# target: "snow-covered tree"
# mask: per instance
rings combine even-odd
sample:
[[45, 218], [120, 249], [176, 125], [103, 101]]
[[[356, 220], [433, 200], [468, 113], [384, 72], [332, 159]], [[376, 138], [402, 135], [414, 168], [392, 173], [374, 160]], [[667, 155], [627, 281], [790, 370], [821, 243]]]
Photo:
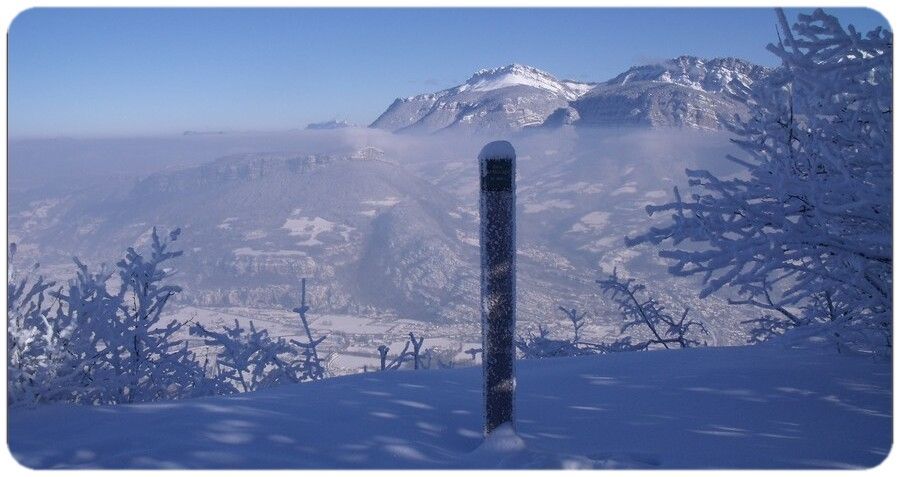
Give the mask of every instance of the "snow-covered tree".
[[568, 309], [562, 306], [557, 307], [565, 314], [567, 318], [572, 324], [574, 333], [573, 334], [573, 341], [577, 343], [581, 340], [580, 331], [584, 326], [585, 324], [584, 320], [587, 315], [587, 312], [579, 313], [576, 308]]
[[666, 348], [678, 347], [685, 348], [704, 344], [695, 338], [698, 333], [707, 334], [707, 330], [702, 323], [688, 318], [690, 309], [686, 307], [680, 315], [673, 315], [667, 312], [665, 306], [653, 297], [642, 298], [647, 292], [646, 286], [637, 282], [633, 279], [621, 277], [616, 268], [608, 278], [596, 280], [603, 292], [609, 296], [617, 305], [625, 320], [621, 329], [623, 333], [633, 328], [643, 328], [649, 336], [638, 344], [627, 343], [639, 349], [646, 349], [656, 345]]
[[[58, 341], [47, 318], [52, 307], [48, 302], [48, 289], [54, 286], [54, 282], [46, 282], [42, 276], [34, 277], [29, 272], [20, 277], [15, 273], [14, 260], [16, 253], [16, 244], [9, 245], [8, 262], [7, 314], [7, 388], [8, 404], [37, 402], [46, 391], [47, 383], [53, 381], [58, 368], [55, 358], [59, 355]], [[38, 270], [36, 265], [31, 272]]]
[[[62, 401], [92, 404], [134, 402], [190, 396], [209, 392], [204, 383], [203, 370], [177, 334], [183, 325], [174, 320], [164, 324], [161, 315], [170, 298], [180, 291], [179, 287], [167, 283], [172, 271], [166, 267], [168, 261], [181, 255], [181, 251], [169, 251], [170, 244], [178, 238], [179, 230], [172, 231], [164, 241], [153, 229], [149, 258], [129, 247], [124, 259], [117, 263], [115, 271], [92, 272], [76, 258], [76, 277], [55, 291], [41, 278], [30, 282], [28, 277], [17, 280], [10, 276], [8, 282], [8, 344], [12, 352], [8, 361], [10, 403], [22, 402], [31, 403]], [[109, 283], [115, 273], [118, 279], [116, 285]], [[48, 306], [46, 295], [56, 300]]]
[[77, 400], [89, 403], [116, 403], [148, 401], [189, 396], [199, 391], [194, 386], [203, 372], [187, 347], [187, 342], [177, 337], [183, 325], [174, 319], [164, 324], [162, 314], [167, 303], [182, 288], [166, 283], [173, 270], [166, 268], [169, 261], [180, 256], [182, 252], [169, 250], [171, 243], [177, 240], [180, 230], [174, 230], [162, 241], [154, 227], [151, 236], [150, 253], [147, 258], [133, 248], [128, 249], [124, 258], [116, 264], [117, 286], [108, 283], [114, 273], [103, 271], [92, 273], [76, 258], [77, 274], [66, 290], [54, 294], [61, 302], [54, 320], [54, 326], [61, 330], [69, 330], [63, 337], [65, 348], [81, 375], [73, 385], [79, 388]]
[[225, 326], [222, 332], [208, 330], [200, 324], [191, 325], [190, 333], [203, 338], [206, 345], [216, 350], [214, 366], [207, 371], [217, 383], [220, 393], [243, 392], [253, 391], [276, 384], [301, 382], [309, 373], [304, 373], [303, 364], [296, 349], [283, 338], [272, 338], [266, 329], [257, 329], [251, 320], [249, 330], [241, 327], [236, 319], [233, 327]]
[[190, 333], [203, 339], [206, 346], [215, 353], [212, 362], [207, 361], [204, 366], [212, 382], [212, 387], [217, 394], [254, 391], [272, 385], [324, 379], [327, 373], [316, 349], [327, 336], [314, 337], [306, 316], [309, 307], [306, 302], [306, 278], [301, 280], [301, 306], [293, 310], [298, 313], [308, 341], [287, 340], [281, 337], [271, 337], [266, 329], [257, 329], [251, 320], [248, 329], [242, 328], [236, 319], [232, 328], [225, 326], [222, 332], [208, 330], [200, 324], [191, 325]]
[[[201, 337], [214, 355], [205, 354], [201, 361], [184, 340], [187, 323], [163, 319], [165, 307], [181, 288], [168, 282], [174, 272], [169, 262], [183, 254], [170, 248], [181, 233], [177, 228], [162, 239], [153, 228], [148, 255], [130, 248], [112, 271], [104, 268], [94, 271], [75, 258], [76, 276], [58, 289], [41, 277], [17, 277], [11, 262], [8, 280], [8, 404], [62, 401], [89, 404], [125, 403], [249, 391], [280, 383], [322, 379], [326, 373], [315, 349], [325, 337], [313, 338], [305, 317], [305, 297], [301, 314], [308, 342], [271, 337], [266, 329], [257, 329], [251, 321], [248, 331], [237, 324], [220, 332], [210, 331], [196, 323], [189, 332]], [[15, 257], [15, 245], [10, 245], [10, 258]]]
[[109, 293], [108, 282], [112, 274], [104, 269], [93, 274], [79, 259], [73, 259], [76, 266], [76, 277], [51, 294], [60, 303], [50, 320], [51, 334], [56, 337], [62, 350], [56, 362], [59, 368], [72, 372], [64, 377], [58, 375], [44, 395], [44, 400], [51, 401], [57, 400], [92, 403], [119, 402], [122, 392], [125, 369], [118, 365], [119, 357], [110, 351], [116, 340], [109, 338], [119, 330], [118, 315], [123, 298]]
[[791, 29], [782, 11], [776, 11], [781, 31], [779, 43], [767, 46], [784, 63], [765, 80], [756, 82], [746, 96], [751, 114], [747, 119], [735, 118], [731, 127], [745, 157], [729, 157], [747, 170], [736, 177], [720, 178], [706, 170], [687, 170], [691, 194], [684, 198], [676, 187], [674, 202], [647, 207], [647, 213], [671, 212], [671, 223], [626, 240], [629, 245], [641, 243], [670, 244], [659, 256], [671, 261], [670, 272], [678, 276], [701, 276], [704, 282], [701, 297], [730, 286], [736, 293], [735, 303], [755, 305], [765, 310], [758, 333], [779, 333], [790, 328], [813, 323], [828, 324], [837, 338], [883, 347], [890, 347], [892, 271], [891, 224], [892, 206], [892, 33], [881, 28], [863, 34], [819, 9], [810, 15], [801, 14]]

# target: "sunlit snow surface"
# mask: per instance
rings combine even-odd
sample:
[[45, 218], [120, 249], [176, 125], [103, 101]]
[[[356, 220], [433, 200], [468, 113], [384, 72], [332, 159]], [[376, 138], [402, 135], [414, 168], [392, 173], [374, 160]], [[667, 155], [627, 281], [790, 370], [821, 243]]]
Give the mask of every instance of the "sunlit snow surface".
[[889, 362], [839, 354], [829, 348], [796, 350], [770, 344], [764, 347], [741, 347], [626, 353], [602, 356], [518, 362], [517, 437], [503, 428], [486, 444], [482, 438], [480, 368], [374, 373], [342, 377], [311, 384], [288, 385], [256, 393], [151, 404], [92, 407], [58, 405], [10, 410], [8, 436], [13, 456], [29, 467], [344, 468], [833, 468], [871, 467], [883, 460], [891, 445], [891, 370]]
[[588, 91], [593, 85], [571, 81], [561, 81], [542, 71], [526, 65], [513, 64], [503, 67], [478, 71], [464, 84], [458, 87], [459, 91], [469, 90], [474, 91], [489, 91], [517, 85], [524, 85], [553, 92], [570, 100], [574, 99]]

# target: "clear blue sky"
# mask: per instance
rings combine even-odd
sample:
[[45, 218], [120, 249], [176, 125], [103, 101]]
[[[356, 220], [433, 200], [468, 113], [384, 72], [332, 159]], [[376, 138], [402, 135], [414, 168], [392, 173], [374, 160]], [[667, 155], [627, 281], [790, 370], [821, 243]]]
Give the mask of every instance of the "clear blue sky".
[[[324, 9], [31, 9], [20, 14], [9, 28], [8, 43], [9, 136], [110, 136], [176, 133], [185, 130], [280, 130], [303, 127], [309, 122], [338, 118], [368, 124], [397, 97], [442, 89], [465, 81], [477, 69], [518, 62], [532, 65], [564, 78], [603, 81], [631, 66], [683, 54], [705, 57], [735, 56], [772, 66], [776, 59], [763, 48], [775, 39], [774, 12], [769, 9]], [[887, 25], [883, 17], [870, 9], [831, 9], [843, 21], [864, 29]]]

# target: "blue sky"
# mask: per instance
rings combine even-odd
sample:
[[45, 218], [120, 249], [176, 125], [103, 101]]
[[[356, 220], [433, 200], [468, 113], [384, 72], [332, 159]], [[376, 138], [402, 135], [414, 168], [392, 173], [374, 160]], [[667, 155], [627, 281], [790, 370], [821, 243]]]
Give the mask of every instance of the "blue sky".
[[[9, 127], [10, 137], [101, 136], [170, 134], [188, 130], [280, 130], [303, 127], [310, 122], [338, 118], [368, 124], [397, 97], [442, 89], [465, 81], [477, 69], [515, 63], [530, 64], [564, 78], [603, 81], [633, 65], [686, 54], [704, 57], [735, 56], [770, 66], [776, 61], [763, 47], [775, 39], [774, 12], [767, 9], [190, 9], [31, 9], [20, 14], [10, 27], [8, 55]], [[831, 13], [863, 30], [888, 24], [878, 12], [861, 9], [831, 9]]]

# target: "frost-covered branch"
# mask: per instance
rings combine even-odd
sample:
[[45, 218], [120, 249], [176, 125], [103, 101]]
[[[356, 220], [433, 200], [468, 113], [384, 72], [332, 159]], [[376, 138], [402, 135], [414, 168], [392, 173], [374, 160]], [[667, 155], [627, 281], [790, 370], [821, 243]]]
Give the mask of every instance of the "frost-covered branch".
[[295, 383], [313, 378], [317, 370], [305, 369], [309, 362], [300, 360], [298, 349], [292, 346], [283, 338], [274, 338], [264, 329], [257, 329], [251, 320], [248, 329], [242, 328], [236, 319], [233, 327], [224, 326], [222, 332], [208, 330], [200, 324], [194, 324], [191, 328], [191, 334], [203, 338], [205, 345], [216, 350], [216, 366], [211, 374], [221, 388], [231, 387], [231, 392], [250, 392], [276, 384]]
[[325, 336], [314, 338], [311, 331], [306, 315], [309, 308], [306, 302], [306, 278], [301, 279], [301, 306], [292, 310], [298, 314], [301, 320], [307, 339], [306, 343], [292, 340], [291, 343], [300, 347], [303, 349], [302, 353], [304, 357], [303, 373], [303, 378], [315, 380], [324, 378], [326, 373], [318, 354], [317, 347], [327, 337]]
[[777, 334], [794, 327], [813, 324], [842, 328], [866, 328], [890, 334], [892, 303], [892, 33], [881, 28], [862, 34], [819, 9], [809, 15], [800, 14], [792, 27], [781, 10], [777, 13], [784, 39], [767, 47], [784, 63], [766, 79], [755, 83], [747, 98], [751, 114], [745, 119], [737, 117], [729, 124], [745, 157], [732, 159], [746, 170], [733, 178], [720, 178], [706, 170], [686, 170], [692, 192], [686, 197], [676, 188], [674, 202], [647, 207], [648, 214], [669, 213], [670, 223], [625, 240], [627, 244], [668, 244], [659, 254], [670, 262], [669, 271], [677, 276], [700, 276], [704, 282], [701, 298], [728, 286], [739, 295], [735, 302], [763, 308], [768, 314], [756, 323]]
[[55, 284], [46, 280], [41, 276], [33, 277], [31, 272], [37, 271], [37, 266], [21, 277], [17, 276], [14, 265], [14, 258], [16, 254], [16, 246], [13, 242], [9, 247], [8, 263], [7, 312], [7, 388], [8, 404], [39, 402], [48, 391], [47, 385], [55, 380], [58, 373], [62, 371], [59, 358], [62, 352], [59, 335], [48, 320], [52, 306], [48, 301], [48, 291]]
[[[392, 360], [388, 361], [388, 355], [390, 348], [385, 345], [380, 345], [377, 349], [380, 360], [380, 371], [400, 369], [405, 361], [413, 361], [413, 369], [419, 369], [423, 367], [422, 355], [421, 348], [425, 338], [423, 337], [416, 338], [413, 332], [409, 332], [409, 337], [400, 353]], [[427, 365], [425, 369], [430, 366], [430, 357]], [[411, 345], [413, 350], [409, 351]]]
[[625, 320], [622, 328], [622, 332], [636, 327], [645, 328], [651, 336], [642, 347], [646, 348], [655, 345], [660, 345], [666, 349], [676, 345], [681, 348], [685, 348], [705, 344], [692, 337], [697, 332], [708, 334], [707, 330], [701, 322], [688, 319], [689, 308], [685, 308], [680, 315], [669, 314], [664, 307], [654, 297], [644, 298], [640, 297], [647, 294], [646, 286], [638, 283], [633, 279], [626, 279], [619, 276], [616, 268], [608, 278], [596, 280], [603, 292], [613, 300], [622, 313]]
[[[639, 351], [647, 348], [648, 343], [633, 343], [631, 337], [621, 337], [610, 343], [596, 343], [585, 341], [581, 335], [581, 330], [586, 324], [584, 320], [587, 315], [586, 311], [581, 313], [574, 308], [569, 309], [559, 305], [558, 309], [562, 311], [573, 327], [573, 335], [572, 339], [562, 338], [551, 338], [549, 332], [542, 324], [538, 323], [538, 335], [531, 332], [525, 337], [520, 336], [514, 341], [522, 359], [538, 359], [556, 357], [578, 356], [629, 351]], [[477, 352], [481, 350], [468, 350]]]
[[[129, 247], [124, 259], [117, 263], [115, 272], [104, 269], [94, 272], [75, 258], [76, 277], [54, 291], [40, 278], [31, 283], [27, 278], [17, 281], [10, 275], [8, 290], [10, 295], [8, 341], [13, 351], [7, 368], [11, 371], [8, 383], [10, 404], [61, 401], [90, 404], [134, 402], [184, 397], [207, 393], [202, 369], [178, 333], [183, 325], [173, 320], [165, 324], [161, 318], [165, 305], [182, 289], [167, 282], [172, 273], [166, 262], [181, 255], [181, 251], [171, 251], [170, 246], [180, 234], [177, 229], [161, 239], [154, 228], [152, 232], [149, 258]], [[118, 275], [118, 285], [112, 285], [108, 282], [114, 273]], [[54, 305], [46, 306], [45, 295], [55, 299]]]

